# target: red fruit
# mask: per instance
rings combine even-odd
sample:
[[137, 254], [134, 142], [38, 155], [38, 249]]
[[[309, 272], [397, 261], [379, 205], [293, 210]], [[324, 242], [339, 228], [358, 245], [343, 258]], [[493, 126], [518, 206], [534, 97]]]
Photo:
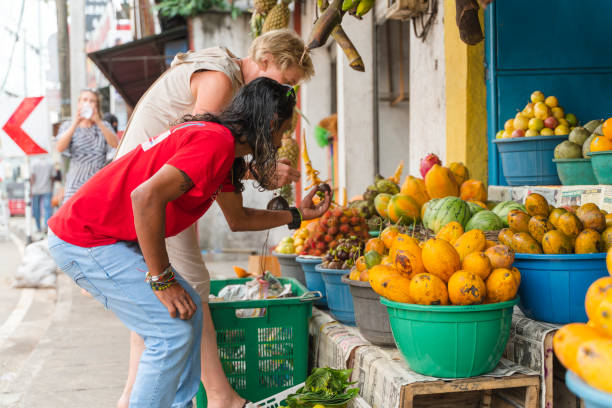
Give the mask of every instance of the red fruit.
[[362, 227], [360, 226], [354, 226], [353, 229], [354, 232], [360, 232], [362, 229]]
[[316, 249], [313, 253], [314, 256], [322, 256], [323, 254], [323, 252], [322, 251], [317, 249], [317, 251]]
[[330, 227], [327, 232], [328, 234], [333, 236], [337, 235], [339, 231], [338, 227]]
[[328, 234], [327, 233], [324, 237], [324, 241], [329, 243], [329, 242], [333, 241], [333, 236], [332, 236]]
[[552, 117], [549, 117], [544, 120], [544, 125], [546, 128], [555, 129], [558, 125], [558, 121], [555, 117], [551, 116]]
[[336, 240], [333, 241], [329, 243], [329, 248], [331, 249], [336, 248], [339, 244], [340, 243]]
[[525, 131], [522, 129], [515, 129], [510, 136], [514, 138], [519, 137], [524, 137], [525, 135]]
[[343, 214], [343, 210], [341, 209], [343, 208], [337, 207], [332, 210], [331, 215], [337, 218], [341, 217]]
[[358, 225], [362, 223], [362, 218], [358, 216], [352, 216], [350, 220], [350, 224], [354, 226]]
[[428, 171], [432, 168], [434, 164], [442, 165], [441, 160], [435, 154], [431, 153], [424, 158], [420, 160], [420, 173], [422, 176], [424, 178]]
[[335, 237], [336, 240], [339, 240], [343, 238], [344, 237], [343, 234], [337, 234]]
[[323, 250], [325, 250], [327, 245], [326, 244], [325, 242], [318, 242], [316, 245], [316, 249]]
[[333, 227], [338, 225], [338, 219], [336, 218], [330, 218], [327, 222], [327, 226], [329, 227]]
[[339, 220], [340, 224], [345, 224], [349, 223], [349, 217], [348, 217], [345, 215], [343, 215]]
[[339, 231], [343, 234], [348, 234], [350, 231], [350, 226], [347, 224], [342, 224], [341, 226], [340, 224]]
[[327, 210], [329, 211], [326, 211], [322, 218], [326, 221], [331, 217], [331, 211]]

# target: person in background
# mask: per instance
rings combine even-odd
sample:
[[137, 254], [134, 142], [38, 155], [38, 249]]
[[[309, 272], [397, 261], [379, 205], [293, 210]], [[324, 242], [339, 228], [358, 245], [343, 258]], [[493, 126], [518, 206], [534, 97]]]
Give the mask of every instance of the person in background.
[[57, 151], [70, 158], [70, 165], [67, 172], [65, 181], [63, 202], [67, 201], [77, 190], [107, 163], [107, 154], [111, 148], [117, 147], [118, 139], [110, 124], [102, 120], [100, 113], [100, 96], [93, 90], [88, 89], [82, 91], [78, 100], [78, 110], [74, 119], [63, 123], [59, 128], [56, 146]]
[[103, 119], [104, 121], [108, 122], [111, 126], [114, 132], [117, 133], [118, 129], [118, 121], [117, 117], [113, 114], [109, 112], [108, 112], [104, 114]]
[[[55, 175], [54, 166], [48, 155], [45, 155], [34, 160], [31, 169], [30, 184], [31, 182], [32, 207], [32, 211], [36, 224], [38, 233], [46, 234], [47, 228], [47, 223], [52, 214], [51, 203], [51, 198], [53, 190], [53, 184]], [[44, 210], [44, 225], [41, 221], [41, 205]]]

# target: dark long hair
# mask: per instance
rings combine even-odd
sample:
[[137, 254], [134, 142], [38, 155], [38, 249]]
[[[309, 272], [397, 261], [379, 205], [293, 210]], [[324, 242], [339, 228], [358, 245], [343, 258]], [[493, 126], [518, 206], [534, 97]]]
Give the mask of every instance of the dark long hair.
[[280, 131], [284, 123], [292, 117], [296, 101], [295, 93], [292, 87], [281, 84], [274, 80], [262, 77], [254, 80], [242, 88], [230, 104], [224, 111], [217, 115], [206, 113], [198, 115], [185, 115], [177, 123], [192, 121], [204, 121], [217, 123], [229, 129], [235, 138], [237, 143], [246, 143], [250, 146], [252, 153], [251, 158], [247, 163], [244, 158], [236, 158], [233, 164], [232, 173], [232, 181], [238, 192], [243, 190], [242, 180], [248, 168], [260, 187], [269, 189], [273, 187], [273, 178], [276, 168], [276, 153], [277, 149], [274, 143], [274, 135]]

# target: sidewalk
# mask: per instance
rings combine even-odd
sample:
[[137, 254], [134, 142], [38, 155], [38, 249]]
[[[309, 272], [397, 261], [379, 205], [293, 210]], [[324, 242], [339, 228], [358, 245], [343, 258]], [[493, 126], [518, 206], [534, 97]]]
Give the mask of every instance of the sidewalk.
[[[12, 273], [18, 267], [21, 255], [15, 242], [3, 240], [0, 244], [0, 329], [0, 407], [89, 408], [114, 407], [123, 387], [127, 373], [129, 350], [129, 332], [115, 316], [90, 297], [82, 295], [78, 287], [65, 275], [59, 273], [57, 289], [11, 289]], [[246, 262], [224, 262], [207, 262], [213, 278], [233, 277], [232, 265], [237, 264], [245, 267]]]

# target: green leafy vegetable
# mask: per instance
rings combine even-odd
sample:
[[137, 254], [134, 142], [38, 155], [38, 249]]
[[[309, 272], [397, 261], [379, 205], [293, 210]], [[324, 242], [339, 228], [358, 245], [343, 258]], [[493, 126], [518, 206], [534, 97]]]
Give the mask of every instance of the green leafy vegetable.
[[286, 400], [289, 408], [312, 408], [314, 405], [319, 404], [329, 407], [340, 407], [344, 406], [351, 400], [359, 395], [359, 388], [347, 388], [355, 383], [349, 381], [352, 370], [339, 370], [326, 367], [324, 368], [315, 368], [305, 382], [305, 386], [298, 390], [297, 393], [289, 395]]

